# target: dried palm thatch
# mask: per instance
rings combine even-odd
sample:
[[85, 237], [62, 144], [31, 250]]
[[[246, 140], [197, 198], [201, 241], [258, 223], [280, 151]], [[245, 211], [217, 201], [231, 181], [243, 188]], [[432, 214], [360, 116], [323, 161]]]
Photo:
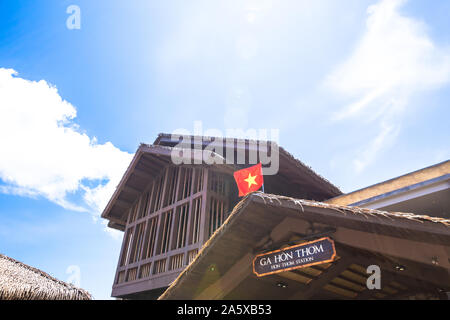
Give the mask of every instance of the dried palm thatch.
[[256, 196], [262, 199], [267, 204], [277, 202], [280, 206], [284, 202], [290, 202], [298, 206], [304, 212], [303, 206], [331, 209], [344, 215], [348, 214], [360, 215], [366, 217], [370, 216], [380, 218], [391, 219], [406, 219], [410, 221], [415, 221], [420, 223], [429, 222], [438, 223], [448, 227], [450, 226], [450, 219], [412, 213], [396, 212], [391, 212], [373, 209], [350, 206], [331, 204], [309, 200], [296, 199], [291, 197], [270, 194], [266, 194], [261, 192], [254, 192], [248, 196]]
[[91, 300], [92, 296], [86, 291], [52, 277], [46, 273], [38, 269], [29, 266], [4, 255], [0, 254], [0, 300]]

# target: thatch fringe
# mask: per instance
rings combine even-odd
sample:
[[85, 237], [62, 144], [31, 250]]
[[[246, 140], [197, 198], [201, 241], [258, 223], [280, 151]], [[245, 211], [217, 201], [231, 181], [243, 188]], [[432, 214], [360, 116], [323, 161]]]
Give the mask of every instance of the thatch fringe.
[[59, 280], [38, 269], [32, 267], [4, 255], [0, 254], [0, 300], [91, 300], [92, 296], [85, 290], [78, 288], [71, 284]]
[[446, 226], [450, 226], [450, 219], [429, 216], [412, 213], [396, 212], [391, 212], [372, 209], [331, 204], [309, 200], [296, 199], [291, 197], [256, 192], [251, 194], [259, 197], [265, 200], [272, 202], [275, 200], [281, 205], [281, 201], [289, 201], [301, 207], [302, 211], [304, 211], [303, 206], [308, 206], [332, 209], [346, 215], [347, 213], [360, 215], [366, 218], [369, 216], [381, 218], [386, 218], [391, 220], [398, 219], [406, 219], [420, 223], [429, 222], [442, 224]]

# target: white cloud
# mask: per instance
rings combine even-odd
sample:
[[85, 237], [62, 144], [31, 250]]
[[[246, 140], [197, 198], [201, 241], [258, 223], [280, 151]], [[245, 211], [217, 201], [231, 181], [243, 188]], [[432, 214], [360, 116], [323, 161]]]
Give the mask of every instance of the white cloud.
[[397, 135], [402, 118], [407, 108], [411, 111], [411, 104], [413, 96], [428, 90], [436, 89], [448, 83], [450, 79], [450, 51], [446, 48], [441, 48], [435, 44], [427, 33], [427, 26], [422, 22], [413, 18], [402, 15], [398, 10], [405, 4], [406, 0], [384, 0], [369, 7], [367, 11], [368, 15], [365, 32], [350, 57], [336, 68], [326, 79], [326, 84], [344, 97], [352, 99], [351, 103], [336, 112], [333, 117], [334, 120], [355, 119], [368, 123], [376, 121], [380, 123], [380, 132], [354, 162], [357, 171], [361, 171], [375, 160], [376, 153], [383, 149], [387, 149], [387, 145], [394, 140]]
[[[117, 148], [111, 143], [99, 144], [96, 140], [81, 132], [73, 121], [76, 116], [76, 109], [68, 102], [62, 99], [56, 88], [45, 81], [31, 81], [18, 77], [14, 70], [0, 68], [0, 178], [3, 183], [0, 187], [0, 192], [34, 197], [41, 196], [68, 209], [90, 212], [97, 216], [106, 204], [131, 159], [132, 155]], [[79, 201], [69, 199], [74, 195], [82, 196]]]

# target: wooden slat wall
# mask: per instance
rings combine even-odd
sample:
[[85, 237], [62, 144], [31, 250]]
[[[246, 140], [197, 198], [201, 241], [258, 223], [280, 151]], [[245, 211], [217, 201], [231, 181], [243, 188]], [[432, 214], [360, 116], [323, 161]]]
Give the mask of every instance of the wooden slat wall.
[[184, 260], [183, 262], [184, 254], [185, 253], [183, 253], [175, 255], [170, 258], [170, 263], [169, 270], [175, 270], [180, 268], [184, 266]]
[[151, 264], [152, 263], [148, 263], [143, 265], [142, 265], [140, 269], [140, 273], [139, 278], [146, 278], [150, 276]]
[[142, 195], [133, 205], [129, 211], [128, 218], [120, 260], [116, 274], [117, 284], [120, 276], [121, 282], [131, 281], [146, 278], [151, 278], [155, 275], [180, 269], [192, 261], [197, 254], [200, 247], [225, 220], [229, 206], [230, 177], [207, 168], [197, 167], [169, 166], [164, 169], [143, 191]]
[[168, 184], [167, 185], [166, 196], [163, 198], [165, 199], [164, 203], [164, 207], [166, 207], [176, 202], [176, 190], [179, 172], [179, 171], [184, 168], [176, 167], [170, 167], [166, 169], [168, 173], [167, 180]]
[[159, 218], [158, 216], [155, 217], [148, 220], [146, 233], [145, 240], [144, 239], [145, 243], [142, 259], [147, 259], [153, 256], [155, 251], [155, 247], [157, 232], [157, 226]]
[[137, 213], [139, 205], [139, 201], [138, 201], [132, 206], [131, 211], [129, 215], [129, 221], [127, 222], [132, 223], [136, 220], [137, 216]]
[[126, 232], [125, 239], [124, 251], [122, 253], [122, 259], [120, 265], [122, 266], [126, 266], [124, 265], [128, 264], [129, 253], [131, 245], [131, 243], [133, 239], [134, 227], [130, 227]]
[[214, 232], [214, 231], [218, 229], [224, 221], [224, 202], [220, 200], [213, 197], [210, 198], [209, 225], [209, 238]]
[[132, 281], [136, 280], [137, 276], [137, 267], [133, 268], [132, 268], [128, 270], [127, 275], [126, 281]]
[[125, 282], [125, 269], [124, 271], [120, 271], [118, 274], [117, 280], [116, 282], [117, 284], [121, 284], [121, 283]]
[[140, 256], [140, 254], [144, 238], [145, 224], [146, 223], [141, 223], [136, 226], [134, 239], [130, 254], [129, 263], [133, 263], [139, 260]]
[[163, 259], [155, 261], [154, 269], [153, 274], [158, 274], [162, 273], [166, 271], [166, 260], [168, 259]]
[[195, 168], [194, 171], [194, 176], [195, 174], [193, 189], [193, 194], [195, 194], [203, 190], [203, 178], [204, 170], [200, 168]]
[[190, 239], [189, 244], [194, 244], [200, 241], [200, 223], [201, 219], [200, 219], [202, 204], [202, 197], [199, 197], [193, 200], [193, 202], [191, 219], [191, 228], [190, 235], [191, 235]]
[[140, 219], [144, 217], [148, 214], [148, 208], [150, 196], [150, 192], [148, 190], [144, 195], [140, 208], [140, 210], [139, 214], [138, 219]]
[[188, 223], [189, 215], [188, 217], [189, 211], [189, 203], [187, 203], [177, 208], [177, 216], [176, 221], [177, 219], [176, 233], [174, 236], [175, 241], [172, 249], [177, 249], [186, 246], [187, 227]]
[[163, 192], [164, 181], [164, 177], [165, 175], [164, 174], [160, 176], [160, 177], [155, 183], [155, 187], [154, 192], [155, 190], [154, 198], [152, 204], [152, 208], [151, 212], [154, 212], [160, 209], [162, 200]]
[[198, 253], [198, 249], [195, 249], [188, 252], [188, 257], [187, 264], [190, 264], [195, 258]]
[[192, 181], [193, 169], [191, 168], [181, 167], [180, 170], [180, 182], [178, 192], [178, 201], [186, 198], [190, 196], [191, 194], [192, 185]]
[[163, 213], [161, 222], [162, 224], [162, 229], [160, 232], [160, 249], [158, 253], [161, 254], [166, 253], [169, 249], [169, 245], [171, 234], [173, 218], [173, 210], [170, 210], [164, 213]]

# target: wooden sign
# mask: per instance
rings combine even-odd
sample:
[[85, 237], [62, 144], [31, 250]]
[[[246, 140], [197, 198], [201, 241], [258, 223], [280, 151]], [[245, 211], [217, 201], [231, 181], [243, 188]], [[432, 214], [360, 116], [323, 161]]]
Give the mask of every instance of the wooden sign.
[[253, 261], [253, 272], [259, 277], [271, 274], [283, 272], [290, 270], [307, 267], [319, 264], [326, 263], [333, 261], [336, 255], [334, 241], [327, 237], [305, 243], [257, 255]]

